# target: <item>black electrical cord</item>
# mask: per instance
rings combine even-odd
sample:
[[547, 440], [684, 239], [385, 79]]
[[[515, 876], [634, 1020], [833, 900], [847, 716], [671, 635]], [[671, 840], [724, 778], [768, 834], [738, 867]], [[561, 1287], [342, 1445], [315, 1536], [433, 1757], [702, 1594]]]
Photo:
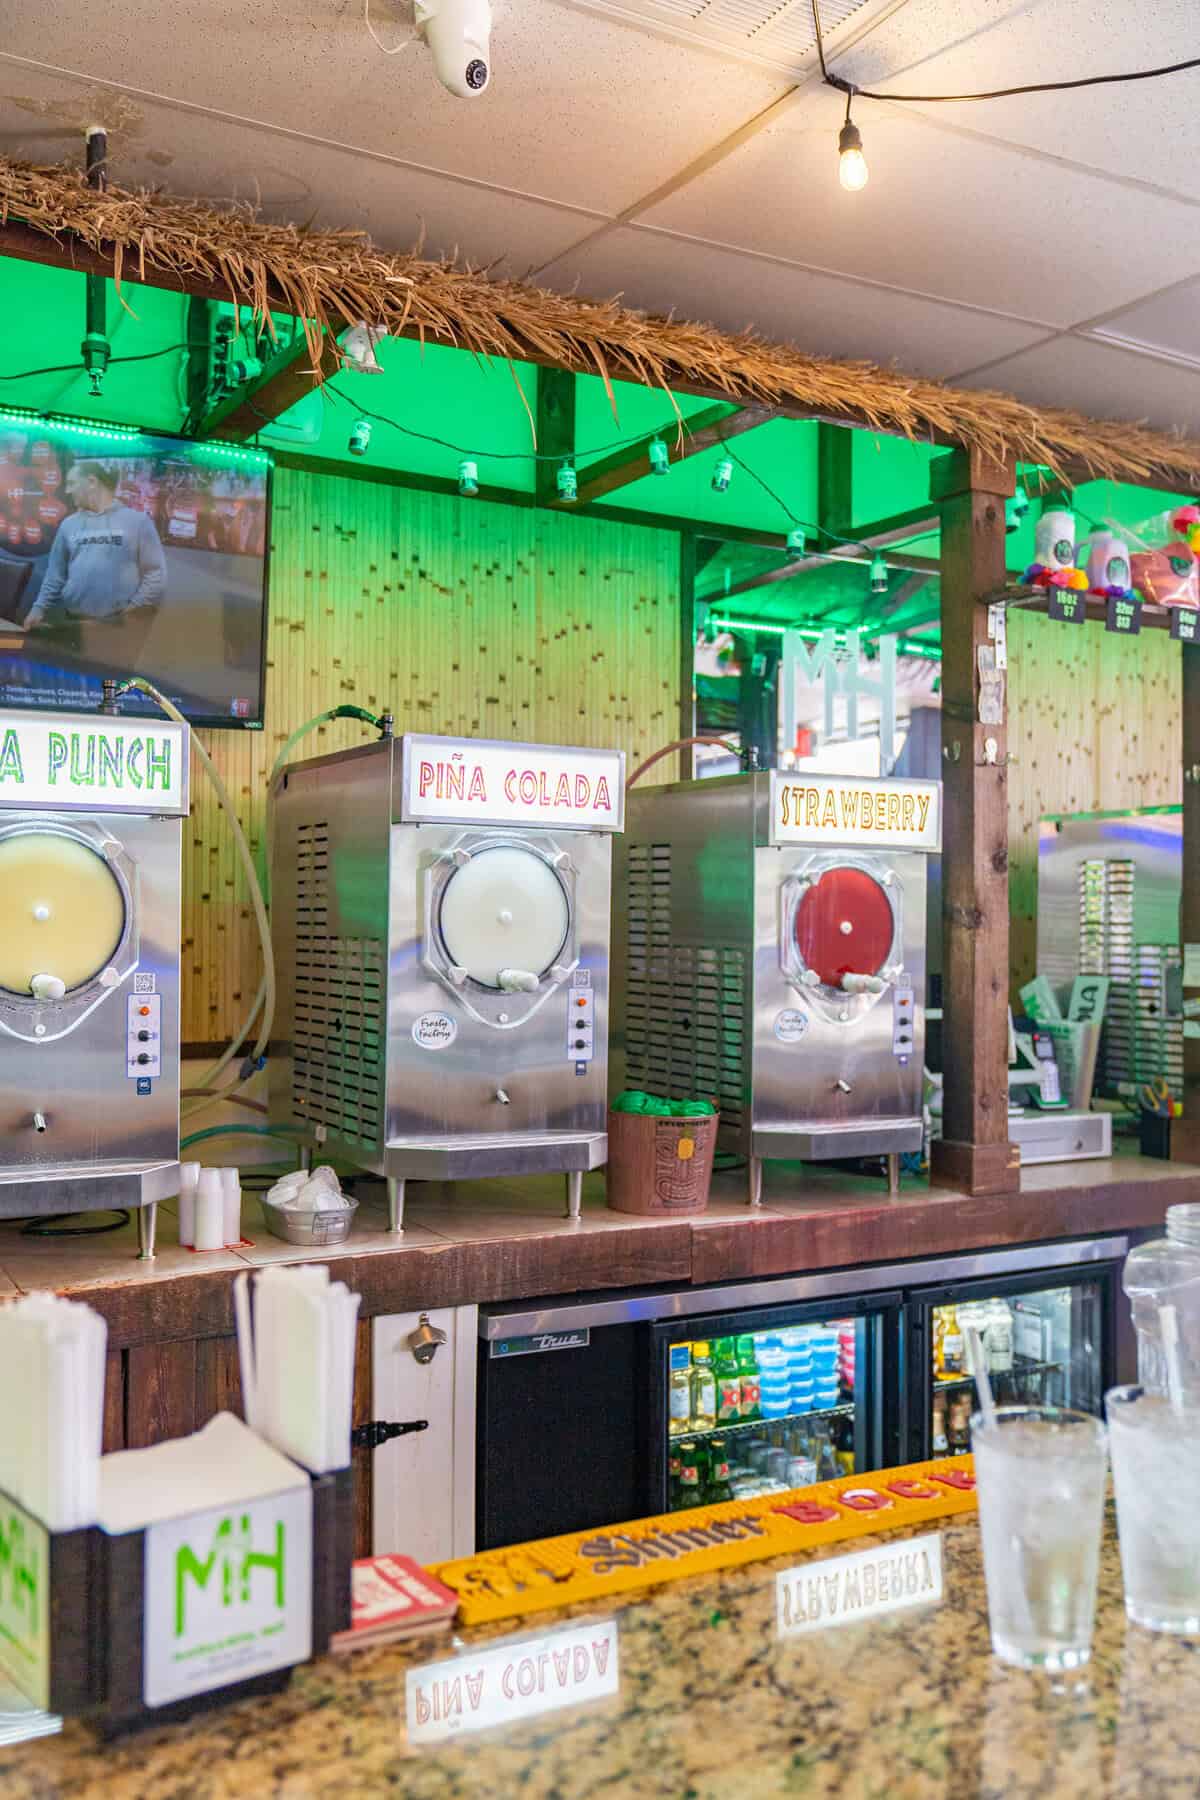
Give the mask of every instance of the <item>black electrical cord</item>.
[[[199, 343], [194, 345], [182, 342], [162, 347], [152, 352], [110, 357], [108, 366], [144, 362], [182, 351], [205, 347]], [[0, 376], [0, 381], [11, 382], [37, 378], [43, 376], [62, 373], [85, 372], [83, 360], [69, 364], [22, 371]]]
[[21, 1225], [20, 1236], [55, 1238], [80, 1238], [111, 1233], [119, 1230], [129, 1223], [131, 1216], [130, 1209], [112, 1209], [114, 1216], [110, 1223], [83, 1225], [64, 1225], [63, 1220], [80, 1218], [80, 1214], [48, 1215], [26, 1220]]
[[847, 95], [847, 100], [861, 98], [907, 104], [966, 103], [1041, 93], [1057, 92], [1160, 78], [1200, 67], [1200, 56], [1153, 68], [1047, 82], [1021, 84], [1001, 89], [961, 94], [927, 94], [887, 93], [861, 88], [843, 78], [830, 73], [826, 63], [818, 0], [811, 0], [820, 69], [824, 83]]

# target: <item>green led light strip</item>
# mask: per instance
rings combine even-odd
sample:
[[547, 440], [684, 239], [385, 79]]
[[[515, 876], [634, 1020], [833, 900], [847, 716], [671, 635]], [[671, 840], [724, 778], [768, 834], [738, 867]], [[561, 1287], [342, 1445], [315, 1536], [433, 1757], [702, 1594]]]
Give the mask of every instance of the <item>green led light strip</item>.
[[[0, 426], [15, 426], [21, 429], [35, 428], [106, 441], [138, 444], [158, 435], [135, 428], [107, 424], [101, 425], [76, 416], [47, 414], [30, 409], [4, 408], [0, 410]], [[268, 452], [215, 442], [204, 442], [180, 439], [190, 458], [198, 457], [261, 468], [271, 467], [272, 459]]]

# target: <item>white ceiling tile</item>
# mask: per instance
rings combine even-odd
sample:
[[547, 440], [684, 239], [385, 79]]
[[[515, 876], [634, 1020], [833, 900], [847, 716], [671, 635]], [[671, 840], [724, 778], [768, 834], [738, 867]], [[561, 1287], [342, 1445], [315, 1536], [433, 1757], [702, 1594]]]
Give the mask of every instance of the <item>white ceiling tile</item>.
[[[1140, 0], [1136, 7], [1098, 4], [1096, 0], [1042, 0], [1023, 5], [1009, 0], [912, 0], [833, 65], [858, 86], [900, 93], [966, 93], [1165, 65], [1194, 54], [1197, 14], [1195, 0]], [[1200, 116], [1194, 71], [1149, 82], [924, 108], [929, 117], [1121, 177], [1140, 180], [1195, 197], [1193, 172], [1200, 143]], [[874, 103], [863, 101], [855, 107], [863, 128], [874, 130]]]
[[547, 277], [552, 284], [602, 298], [619, 291], [627, 303], [649, 311], [670, 311], [738, 331], [750, 325], [766, 335], [817, 353], [869, 358], [939, 377], [1033, 342], [1040, 336], [1036, 328], [805, 271], [636, 228], [622, 228], [563, 258]]
[[1097, 327], [1094, 335], [1105, 338], [1122, 339], [1200, 363], [1200, 280], [1182, 285], [1122, 312]]
[[847, 195], [838, 183], [836, 144], [842, 109], [833, 93], [810, 93], [724, 161], [643, 215], [643, 222], [719, 243], [791, 257], [822, 269], [865, 277], [1055, 325], [1067, 325], [1130, 302], [1160, 282], [1164, 247], [1184, 244], [1182, 276], [1190, 259], [1200, 269], [1200, 243], [1188, 258], [1195, 215], [1170, 199], [1123, 193], [1101, 179], [1035, 162], [1019, 153], [946, 135], [894, 110], [862, 120], [870, 180], [862, 192]]
[[[429, 52], [418, 42], [394, 58], [376, 51], [365, 30], [361, 0], [295, 8], [274, 0], [191, 0], [150, 29], [143, 0], [96, 0], [85, 10], [60, 0], [6, 20], [0, 71], [0, 108], [7, 120], [27, 90], [28, 73], [10, 60], [15, 54], [87, 75], [538, 196], [608, 211], [620, 210], [785, 92], [785, 78], [689, 47], [662, 43], [634, 29], [546, 0], [498, 0], [492, 42], [493, 77], [487, 92], [471, 102], [452, 97], [437, 81]], [[386, 44], [404, 37], [400, 8], [372, 0], [372, 23]]]
[[[143, 102], [137, 131], [120, 133], [112, 148], [113, 173], [130, 185], [162, 186], [223, 205], [235, 200], [257, 206], [265, 218], [363, 230], [384, 247], [405, 251], [422, 240], [431, 257], [458, 251], [474, 264], [492, 264], [519, 277], [576, 241], [595, 221], [588, 215], [429, 174], [362, 159], [340, 150], [305, 146], [300, 156], [293, 144], [246, 127], [214, 126], [201, 115]], [[0, 150], [44, 159], [55, 150], [62, 154], [70, 140], [39, 139], [27, 112], [14, 121], [12, 109], [0, 103]], [[79, 93], [63, 82], [42, 76], [27, 80], [30, 97], [45, 105], [78, 104]]]
[[1079, 337], [1065, 337], [1025, 351], [967, 380], [966, 385], [1005, 390], [1033, 403], [1071, 407], [1093, 417], [1145, 421], [1162, 430], [1181, 430], [1200, 435], [1200, 373]]

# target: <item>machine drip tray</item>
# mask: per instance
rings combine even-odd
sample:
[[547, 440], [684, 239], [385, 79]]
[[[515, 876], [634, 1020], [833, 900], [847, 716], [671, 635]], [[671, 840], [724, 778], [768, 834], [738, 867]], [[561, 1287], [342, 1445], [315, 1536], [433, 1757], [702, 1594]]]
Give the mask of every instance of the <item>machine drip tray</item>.
[[753, 1156], [768, 1159], [818, 1161], [899, 1153], [922, 1148], [923, 1121], [916, 1117], [907, 1119], [864, 1120], [828, 1126], [811, 1125], [792, 1127], [781, 1125], [753, 1128], [751, 1146]]
[[11, 1167], [0, 1170], [0, 1217], [30, 1217], [121, 1208], [139, 1209], [179, 1193], [179, 1165], [177, 1161], [112, 1161], [75, 1165], [31, 1165], [27, 1168]]
[[385, 1174], [404, 1179], [452, 1180], [527, 1174], [587, 1171], [603, 1166], [607, 1158], [607, 1133], [539, 1132], [520, 1134], [493, 1134], [470, 1136], [431, 1136], [390, 1139], [385, 1148]]

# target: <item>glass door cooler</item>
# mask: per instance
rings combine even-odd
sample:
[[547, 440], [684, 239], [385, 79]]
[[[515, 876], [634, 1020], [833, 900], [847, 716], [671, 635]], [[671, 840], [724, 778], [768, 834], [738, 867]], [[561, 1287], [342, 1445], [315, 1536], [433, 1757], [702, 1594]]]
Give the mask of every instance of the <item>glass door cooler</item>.
[[1126, 1248], [1125, 1239], [1100, 1239], [960, 1260], [948, 1264], [940, 1283], [906, 1291], [905, 1322], [909, 1375], [910, 1459], [967, 1453], [970, 1447], [970, 1419], [977, 1406], [965, 1348], [968, 1329], [978, 1332], [997, 1405], [1058, 1405], [1100, 1415], [1105, 1390], [1116, 1381], [1116, 1326], [1120, 1268]]
[[651, 1325], [648, 1482], [651, 1510], [665, 1512], [728, 1499], [751, 1498], [885, 1465], [896, 1442], [898, 1375], [894, 1350], [901, 1294], [883, 1292], [860, 1298], [836, 1298], [827, 1303], [715, 1313]]

